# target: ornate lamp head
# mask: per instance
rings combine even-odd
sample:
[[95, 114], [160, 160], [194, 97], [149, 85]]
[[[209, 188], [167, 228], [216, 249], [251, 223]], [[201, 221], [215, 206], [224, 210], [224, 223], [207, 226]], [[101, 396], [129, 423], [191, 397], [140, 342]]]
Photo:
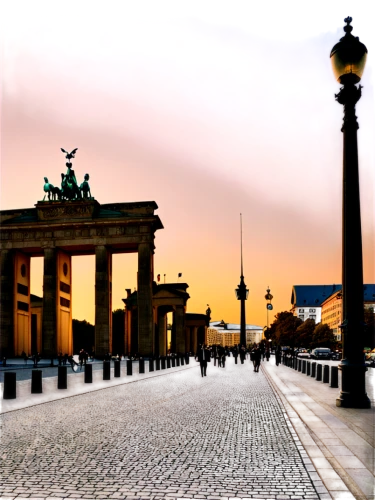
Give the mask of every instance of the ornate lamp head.
[[347, 17], [344, 21], [348, 24], [344, 27], [345, 35], [333, 48], [330, 55], [334, 75], [337, 81], [342, 84], [350, 83], [355, 84], [361, 80], [365, 65], [367, 56], [367, 48], [360, 42], [358, 37], [354, 37], [351, 33], [353, 28], [350, 24], [352, 20], [352, 17]]

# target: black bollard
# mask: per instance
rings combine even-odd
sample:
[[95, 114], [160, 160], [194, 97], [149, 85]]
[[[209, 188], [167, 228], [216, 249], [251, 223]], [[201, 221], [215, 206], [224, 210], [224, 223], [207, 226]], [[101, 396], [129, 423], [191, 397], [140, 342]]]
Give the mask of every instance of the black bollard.
[[114, 362], [114, 377], [121, 377], [121, 361], [120, 359], [116, 359]]
[[298, 361], [298, 371], [301, 372], [302, 366], [302, 360], [300, 359], [296, 360]]
[[156, 369], [157, 371], [160, 370], [160, 358], [157, 358], [156, 361]]
[[187, 352], [185, 359], [187, 366], [189, 363], [189, 355]]
[[4, 375], [4, 382], [3, 399], [16, 399], [16, 372], [5, 372]]
[[132, 360], [127, 360], [127, 376], [132, 376]]
[[294, 358], [294, 365], [293, 365], [295, 370], [298, 370], [298, 359], [296, 358]]
[[169, 356], [167, 356], [167, 368], [171, 368], [171, 360]]
[[181, 361], [180, 359], [181, 365], [182, 366], [184, 366], [184, 357], [185, 356], [181, 355]]
[[316, 374], [316, 362], [312, 362], [311, 365], [311, 377], [315, 378]]
[[330, 383], [330, 387], [334, 388], [338, 388], [338, 367], [336, 366], [331, 366], [331, 372]]
[[149, 372], [153, 372], [154, 370], [154, 363], [153, 359], [149, 359]]
[[166, 362], [164, 357], [162, 357], [161, 360], [161, 368], [162, 370], [166, 369]]
[[176, 365], [175, 357], [172, 357], [172, 367], [175, 367]]
[[92, 383], [93, 381], [92, 368], [92, 364], [85, 363], [84, 378], [84, 383]]
[[180, 365], [180, 359], [178, 355], [175, 359], [176, 359], [176, 366], [179, 367]]
[[140, 375], [141, 373], [143, 374], [145, 373], [145, 369], [144, 360], [145, 359], [141, 358], [139, 360], [139, 371]]
[[103, 380], [110, 380], [110, 373], [111, 369], [110, 365], [110, 361], [106, 360], [104, 361], [103, 362]]
[[58, 375], [57, 388], [60, 389], [67, 389], [67, 367], [66, 365], [64, 366], [58, 366]]
[[318, 381], [322, 381], [322, 366], [319, 362], [317, 365], [316, 374], [316, 380]]
[[324, 365], [323, 370], [323, 377], [322, 382], [325, 383], [329, 383], [329, 365]]
[[306, 360], [302, 360], [302, 370], [301, 370], [303, 374], [306, 374]]
[[306, 366], [306, 375], [309, 376], [311, 375], [311, 362], [309, 361], [307, 361]]
[[31, 387], [31, 393], [33, 394], [42, 393], [42, 370], [34, 369], [32, 370]]

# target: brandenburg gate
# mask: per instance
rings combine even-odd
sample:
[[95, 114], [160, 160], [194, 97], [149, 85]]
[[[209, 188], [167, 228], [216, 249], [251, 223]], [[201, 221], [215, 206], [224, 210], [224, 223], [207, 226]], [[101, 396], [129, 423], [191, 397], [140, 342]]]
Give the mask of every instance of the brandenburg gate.
[[2, 355], [12, 356], [31, 351], [30, 334], [31, 317], [30, 296], [30, 257], [40, 256], [44, 258], [42, 330], [42, 337], [39, 342], [43, 356], [52, 358], [59, 352], [72, 353], [72, 287], [71, 256], [95, 254], [95, 346], [96, 356], [101, 357], [111, 351], [112, 341], [112, 255], [116, 253], [138, 253], [137, 293], [138, 297], [138, 349], [146, 356], [154, 354], [152, 287], [154, 271], [153, 257], [155, 232], [164, 227], [155, 212], [158, 207], [154, 201], [145, 202], [100, 204], [91, 195], [87, 173], [82, 184], [78, 186], [70, 160], [74, 158], [75, 150], [70, 153], [63, 150], [68, 160], [66, 175], [62, 174], [61, 189], [53, 187], [45, 177], [44, 191], [48, 194], [48, 199], [37, 203], [34, 208], [0, 211], [1, 272], [0, 305], [0, 347]]

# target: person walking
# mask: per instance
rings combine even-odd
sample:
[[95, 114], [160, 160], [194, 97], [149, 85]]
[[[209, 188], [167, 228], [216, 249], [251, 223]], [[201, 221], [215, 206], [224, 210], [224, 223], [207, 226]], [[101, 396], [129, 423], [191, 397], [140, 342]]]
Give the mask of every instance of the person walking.
[[221, 360], [222, 367], [225, 368], [226, 356], [226, 352], [224, 348], [222, 355]]
[[218, 349], [217, 345], [214, 345], [212, 351], [213, 356], [214, 360], [214, 366], [216, 366], [216, 362], [218, 357], [217, 351]]
[[279, 366], [277, 365], [281, 364], [281, 348], [279, 345], [276, 350], [275, 357], [276, 366]]
[[259, 372], [259, 370], [261, 359], [262, 354], [260, 348], [257, 346], [252, 350], [253, 358], [254, 372]]
[[243, 364], [246, 356], [246, 350], [244, 345], [242, 345], [240, 349], [240, 356], [241, 364]]
[[233, 349], [233, 355], [235, 359], [235, 364], [238, 364], [238, 347], [236, 344]]
[[270, 355], [270, 351], [268, 348], [265, 353], [267, 363], [268, 361], [269, 363]]
[[202, 377], [207, 375], [206, 374], [207, 368], [207, 364], [210, 360], [210, 351], [206, 348], [205, 344], [202, 344], [197, 353], [197, 357], [200, 364], [201, 374]]
[[79, 353], [78, 360], [79, 358], [79, 363], [80, 369], [81, 371], [84, 363], [84, 351], [82, 348]]

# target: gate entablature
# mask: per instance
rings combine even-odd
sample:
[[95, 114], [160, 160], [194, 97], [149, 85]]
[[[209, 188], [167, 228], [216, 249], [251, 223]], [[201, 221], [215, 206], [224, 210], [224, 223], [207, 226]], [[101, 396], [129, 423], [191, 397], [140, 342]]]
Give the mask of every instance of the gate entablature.
[[95, 201], [75, 201], [70, 203], [52, 202], [39, 202], [34, 208], [22, 210], [9, 210], [0, 212], [0, 228], [1, 250], [19, 250], [35, 256], [44, 254], [42, 250], [46, 246], [59, 248], [68, 251], [72, 255], [78, 255], [84, 253], [94, 254], [96, 245], [103, 245], [111, 247], [112, 253], [131, 252], [136, 252], [140, 243], [149, 243], [153, 245], [155, 231], [163, 228], [160, 218], [153, 214], [158, 205], [153, 201], [145, 202], [107, 204], [102, 205]]

